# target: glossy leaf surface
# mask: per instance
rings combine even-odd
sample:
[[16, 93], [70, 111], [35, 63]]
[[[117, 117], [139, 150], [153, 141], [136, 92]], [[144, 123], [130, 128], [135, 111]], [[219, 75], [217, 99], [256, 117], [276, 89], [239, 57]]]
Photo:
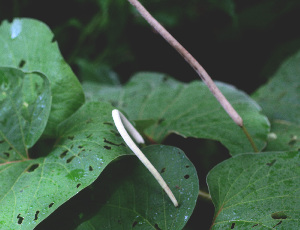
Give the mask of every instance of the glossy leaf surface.
[[[2, 181], [0, 192], [0, 229], [32, 229], [61, 205], [84, 188], [92, 183], [109, 163], [113, 160], [122, 155], [131, 153], [120, 138], [112, 122], [111, 113], [113, 107], [107, 103], [89, 103], [85, 105], [68, 119], [59, 126], [59, 139], [53, 147], [52, 151], [46, 156], [35, 159], [30, 159], [0, 164], [0, 181]], [[40, 152], [41, 155], [45, 154]]]
[[212, 199], [216, 209], [212, 229], [299, 229], [300, 225], [300, 160], [300, 152], [268, 152], [257, 154], [241, 154], [225, 161], [218, 165], [208, 174], [207, 181]]
[[125, 161], [121, 161], [109, 168], [101, 176], [99, 182], [104, 185], [94, 195], [98, 197], [96, 203], [99, 209], [96, 215], [78, 226], [77, 230], [90, 229], [112, 229], [116, 230], [121, 229], [164, 229], [181, 230], [188, 220], [196, 204], [199, 189], [197, 173], [193, 165], [179, 148], [168, 146], [155, 145], [146, 147], [142, 150], [151, 162], [160, 173], [174, 194], [179, 203], [179, 207], [175, 208], [172, 202], [150, 173], [140, 161], [136, 158], [132, 158]]
[[[230, 150], [231, 154], [253, 151], [252, 147], [242, 130], [235, 124], [211, 94], [206, 86], [202, 82], [197, 81], [187, 84], [181, 83], [163, 74], [147, 73], [139, 73], [132, 78], [124, 87], [115, 87], [103, 86], [92, 84], [84, 84], [84, 89], [88, 100], [105, 100], [110, 102], [116, 107], [125, 111], [130, 119], [135, 120], [153, 120], [156, 122], [145, 130], [145, 134], [151, 139], [159, 143], [171, 133], [175, 133], [187, 137], [206, 138], [220, 141], [223, 144]], [[269, 128], [269, 123], [266, 117], [260, 113], [260, 107], [250, 98], [244, 93], [229, 85], [222, 83], [217, 83], [220, 89], [244, 119], [244, 123], [259, 149], [264, 148]]]
[[47, 26], [43, 23], [33, 19], [16, 19], [11, 23], [4, 21], [0, 27], [0, 66], [6, 66], [18, 68], [27, 72], [37, 71], [45, 74], [51, 83], [52, 101], [52, 106], [49, 121], [46, 128], [45, 135], [55, 136], [57, 125], [68, 117], [78, 109], [84, 103], [84, 98], [81, 86], [79, 82], [69, 66], [65, 62], [54, 39], [54, 35]]

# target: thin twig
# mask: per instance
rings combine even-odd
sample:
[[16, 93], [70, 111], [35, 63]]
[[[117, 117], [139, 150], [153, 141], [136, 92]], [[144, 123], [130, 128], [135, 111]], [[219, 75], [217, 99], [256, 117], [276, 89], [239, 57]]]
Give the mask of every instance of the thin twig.
[[130, 134], [135, 140], [138, 143], [144, 143], [144, 141], [142, 137], [138, 132], [126, 118], [123, 114], [116, 109], [112, 110], [112, 115], [115, 125], [123, 139], [131, 150], [133, 151], [140, 160], [151, 173], [165, 191], [170, 198], [176, 208], [178, 205], [178, 203], [175, 197], [170, 189], [160, 174], [154, 167], [151, 163], [137, 146], [134, 142], [129, 135], [126, 130], [127, 129]]
[[252, 138], [249, 134], [244, 126], [242, 118], [240, 116], [225, 97], [218, 88], [202, 66], [198, 62], [171, 34], [154, 18], [152, 16], [144, 7], [138, 0], [128, 0], [137, 10], [152, 27], [170, 44], [173, 48], [177, 50], [179, 54], [183, 56], [183, 57], [197, 73], [203, 81], [208, 87], [211, 92], [219, 102], [224, 109], [236, 124], [241, 127], [246, 136], [253, 147], [254, 151], [257, 151], [257, 147], [256, 147]]

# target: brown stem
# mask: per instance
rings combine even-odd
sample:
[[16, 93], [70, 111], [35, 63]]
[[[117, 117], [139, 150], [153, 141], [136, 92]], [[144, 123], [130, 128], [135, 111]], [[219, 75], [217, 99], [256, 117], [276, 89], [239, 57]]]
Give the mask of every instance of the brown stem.
[[225, 110], [237, 125], [241, 127], [243, 126], [243, 120], [224, 96], [201, 65], [197, 61], [170, 33], [155, 19], [151, 15], [141, 4], [138, 0], [128, 0], [138, 11], [153, 28], [168, 42], [171, 46], [177, 50], [198, 74], [200, 77], [208, 87], [212, 93], [216, 98]]
[[170, 44], [173, 48], [177, 50], [180, 55], [184, 58], [197, 73], [203, 81], [208, 87], [211, 92], [219, 102], [224, 109], [236, 124], [241, 127], [251, 144], [255, 152], [259, 151], [258, 150], [253, 140], [248, 132], [244, 126], [242, 118], [240, 116], [225, 97], [218, 88], [205, 70], [197, 61], [178, 41], [148, 12], [138, 0], [128, 0], [137, 10], [154, 29]]

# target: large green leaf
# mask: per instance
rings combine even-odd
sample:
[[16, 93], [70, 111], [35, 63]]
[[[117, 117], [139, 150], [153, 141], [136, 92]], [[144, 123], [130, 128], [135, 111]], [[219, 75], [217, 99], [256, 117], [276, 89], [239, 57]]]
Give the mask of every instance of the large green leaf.
[[296, 150], [300, 148], [300, 75], [300, 52], [299, 52], [283, 63], [272, 79], [264, 86], [263, 86], [254, 93], [253, 97], [261, 106], [264, 112], [270, 120], [272, 129], [271, 130], [273, 134], [271, 135], [266, 149], [271, 151], [286, 150]]
[[79, 230], [88, 229], [111, 229], [115, 230], [120, 229], [162, 229], [181, 230], [188, 220], [193, 211], [198, 197], [199, 185], [197, 173], [193, 165], [181, 150], [177, 148], [168, 146], [155, 145], [144, 148], [143, 151], [148, 158], [159, 171], [173, 192], [179, 203], [179, 207], [175, 208], [172, 202], [150, 173], [136, 157], [126, 162], [122, 161], [112, 167], [101, 176], [99, 182], [104, 185], [97, 192], [97, 197], [100, 197], [101, 202], [95, 202], [99, 210], [95, 216], [81, 224], [77, 229]]
[[106, 103], [96, 103], [86, 104], [59, 126], [59, 139], [48, 156], [35, 159], [24, 160], [0, 164], [0, 179], [1, 183], [0, 192], [0, 229], [14, 230], [23, 229], [32, 229], [62, 204], [94, 181], [102, 171], [111, 161], [120, 156], [126, 154], [130, 154], [129, 148], [128, 150], [113, 125], [113, 121], [111, 116], [112, 106]]
[[50, 84], [48, 80], [44, 75], [37, 73], [24, 73], [20, 70], [12, 68], [0, 67], [0, 150], [0, 163], [4, 164], [13, 161], [28, 158], [28, 148], [33, 146], [42, 134], [47, 124], [51, 106], [51, 97]]
[[57, 125], [68, 117], [81, 106], [84, 100], [82, 89], [78, 80], [64, 60], [59, 50], [53, 34], [46, 25], [38, 21], [31, 19], [16, 19], [11, 23], [4, 21], [0, 27], [0, 66], [6, 66], [18, 68], [28, 72], [34, 71], [38, 71], [46, 75], [51, 83], [52, 101], [52, 106], [49, 120], [45, 132], [46, 135], [54, 135], [56, 130]]
[[[237, 126], [234, 123], [212, 95], [204, 83], [197, 81], [187, 84], [181, 83], [170, 78], [162, 74], [148, 73], [141, 73], [136, 75], [123, 87], [102, 86], [94, 84], [84, 83], [83, 86], [88, 100], [105, 100], [110, 102], [117, 107], [125, 111], [131, 120], [154, 120], [156, 123], [144, 131], [146, 135], [157, 142], [161, 142], [165, 137], [171, 133], [176, 133], [186, 137], [192, 137], [212, 139], [220, 141], [229, 149], [232, 154], [253, 151], [251, 145], [242, 130]], [[244, 93], [229, 85], [222, 83], [217, 83], [220, 89], [244, 119], [244, 123], [259, 149], [264, 148], [269, 126], [268, 120], [260, 112], [260, 107], [250, 98]]]
[[299, 229], [300, 225], [300, 152], [269, 152], [258, 154], [241, 154], [223, 162], [215, 167], [208, 175], [207, 180], [211, 196], [215, 206], [215, 217], [212, 228], [213, 229]]

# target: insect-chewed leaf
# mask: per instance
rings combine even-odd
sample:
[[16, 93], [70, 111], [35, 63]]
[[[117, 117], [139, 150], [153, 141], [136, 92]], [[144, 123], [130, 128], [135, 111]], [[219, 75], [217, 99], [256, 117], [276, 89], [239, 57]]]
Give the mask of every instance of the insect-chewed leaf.
[[197, 200], [199, 189], [199, 184], [196, 170], [193, 165], [181, 150], [170, 146], [154, 145], [142, 149], [146, 156], [160, 173], [174, 194], [180, 205], [176, 208], [164, 191], [146, 168], [136, 157], [120, 161], [105, 170], [99, 179], [99, 187], [94, 190], [97, 201], [91, 202], [94, 209], [99, 210], [93, 217], [79, 225], [77, 230], [88, 229], [111, 229], [115, 230], [122, 229], [160, 229], [181, 230], [187, 222], [193, 211]]
[[[30, 230], [46, 218], [61, 205], [93, 182], [110, 162], [122, 155], [131, 154], [114, 127], [111, 112], [114, 108], [107, 103], [97, 103], [87, 103], [59, 126], [59, 130], [60, 137], [50, 153], [45, 157], [41, 157], [37, 159], [27, 159], [23, 161], [7, 162], [0, 165], [0, 179], [1, 183], [0, 192], [0, 229]], [[44, 155], [41, 151], [38, 155]]]
[[54, 35], [49, 28], [43, 23], [33, 19], [15, 19], [12, 23], [5, 21], [0, 25], [0, 66], [7, 66], [17, 68], [27, 72], [38, 71], [46, 75], [51, 84], [51, 92], [53, 98], [51, 112], [44, 135], [55, 136], [56, 129], [58, 124], [67, 118], [79, 108], [84, 103], [84, 97], [81, 85], [69, 66], [64, 60], [54, 39]]
[[[83, 86], [88, 100], [107, 100], [120, 109], [126, 112], [131, 120], [151, 120], [156, 121], [146, 129], [145, 133], [148, 137], [157, 142], [161, 142], [165, 137], [171, 133], [175, 133], [187, 137], [204, 138], [218, 140], [228, 148], [232, 154], [247, 152], [253, 152], [252, 147], [242, 130], [238, 127], [235, 124], [210, 92], [206, 85], [200, 81], [196, 81], [188, 84], [181, 83], [163, 74], [147, 73], [139, 73], [132, 78], [124, 87], [113, 87], [84, 83]], [[217, 85], [234, 107], [240, 114], [244, 120], [244, 124], [250, 133], [260, 151], [265, 145], [269, 129], [269, 123], [266, 117], [260, 113], [260, 108], [249, 96], [230, 85], [222, 83], [217, 83]]]
[[215, 214], [212, 229], [254, 229], [299, 229], [300, 225], [300, 160], [300, 152], [269, 152], [257, 154], [243, 154], [236, 156], [221, 163], [211, 170], [207, 178], [207, 181], [212, 199], [215, 206]]

